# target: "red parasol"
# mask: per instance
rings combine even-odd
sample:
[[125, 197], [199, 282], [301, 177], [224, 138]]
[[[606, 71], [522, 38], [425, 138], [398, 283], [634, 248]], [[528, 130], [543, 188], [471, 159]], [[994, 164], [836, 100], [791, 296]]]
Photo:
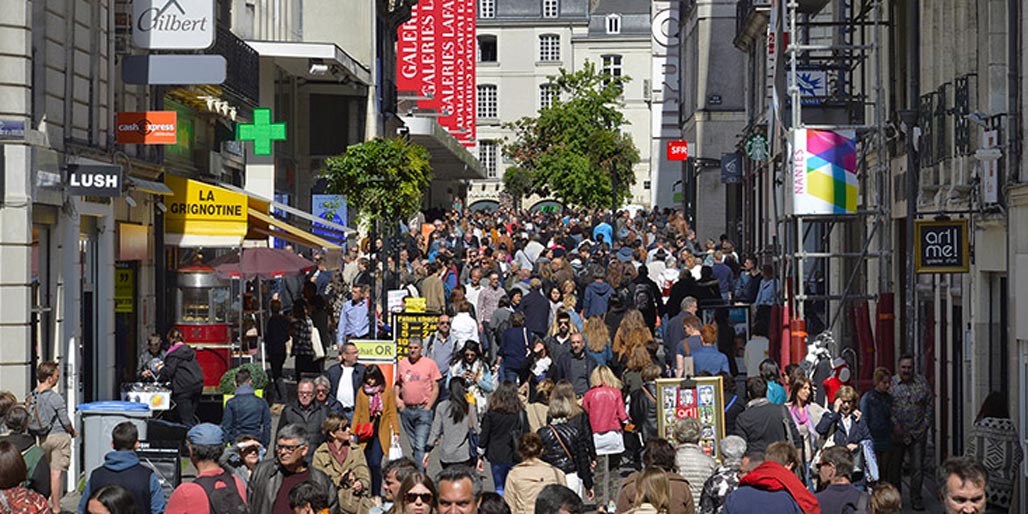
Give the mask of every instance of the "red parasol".
[[310, 270], [315, 267], [315, 263], [292, 252], [282, 249], [262, 247], [252, 247], [242, 249], [240, 258], [240, 252], [235, 252], [225, 255], [213, 260], [211, 264], [220, 278], [241, 278], [250, 279], [256, 277], [267, 280], [288, 276], [293, 276]]

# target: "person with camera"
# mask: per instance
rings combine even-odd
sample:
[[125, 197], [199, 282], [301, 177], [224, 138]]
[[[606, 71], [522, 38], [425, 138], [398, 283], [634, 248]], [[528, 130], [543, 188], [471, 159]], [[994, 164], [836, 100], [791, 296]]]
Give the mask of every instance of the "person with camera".
[[326, 440], [315, 450], [313, 458], [313, 467], [325, 473], [337, 488], [338, 494], [339, 511], [344, 514], [355, 514], [366, 511], [371, 507], [370, 498], [371, 474], [363, 452], [352, 444], [353, 435], [349, 421], [344, 417], [331, 413], [322, 424], [322, 431]]

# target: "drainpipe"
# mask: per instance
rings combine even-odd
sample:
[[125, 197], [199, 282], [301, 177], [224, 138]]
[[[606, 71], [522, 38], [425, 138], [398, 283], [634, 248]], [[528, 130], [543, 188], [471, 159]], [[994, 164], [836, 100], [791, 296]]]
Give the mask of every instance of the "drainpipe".
[[920, 27], [919, 20], [920, 12], [918, 0], [906, 0], [907, 32], [909, 36], [907, 43], [908, 83], [908, 109], [901, 113], [908, 132], [907, 136], [906, 227], [906, 263], [907, 273], [905, 319], [907, 329], [905, 350], [913, 352], [917, 358], [923, 353], [916, 343], [917, 331], [917, 283], [915, 271], [914, 240], [914, 222], [916, 217], [919, 182], [919, 164], [916, 152], [915, 128], [918, 122], [918, 115], [920, 91]]

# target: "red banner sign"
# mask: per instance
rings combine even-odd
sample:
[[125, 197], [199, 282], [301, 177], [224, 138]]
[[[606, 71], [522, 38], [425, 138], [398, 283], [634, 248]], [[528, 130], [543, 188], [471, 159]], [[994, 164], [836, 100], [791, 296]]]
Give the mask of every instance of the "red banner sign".
[[475, 60], [476, 0], [421, 0], [411, 8], [411, 19], [398, 29], [397, 58], [397, 91], [422, 97], [417, 103], [418, 109], [429, 109], [441, 114], [437, 121], [465, 146], [475, 146], [476, 95]]
[[149, 111], [147, 112], [118, 112], [116, 116], [116, 143], [121, 144], [176, 144], [177, 138], [177, 111]]
[[666, 156], [668, 161], [683, 161], [688, 159], [688, 143], [684, 140], [674, 140], [668, 141], [667, 145]]

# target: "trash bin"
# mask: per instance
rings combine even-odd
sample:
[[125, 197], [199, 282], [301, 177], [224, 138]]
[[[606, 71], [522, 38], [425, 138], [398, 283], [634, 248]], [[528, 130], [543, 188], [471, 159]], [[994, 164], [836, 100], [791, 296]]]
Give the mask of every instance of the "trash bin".
[[152, 416], [148, 405], [138, 403], [121, 401], [103, 401], [84, 404], [80, 404], [77, 409], [79, 420], [78, 424], [82, 429], [83, 469], [87, 478], [91, 475], [92, 471], [103, 464], [105, 455], [112, 450], [112, 431], [119, 424], [125, 421], [130, 421], [135, 424], [139, 432], [139, 440], [145, 440], [147, 436], [147, 420]]

